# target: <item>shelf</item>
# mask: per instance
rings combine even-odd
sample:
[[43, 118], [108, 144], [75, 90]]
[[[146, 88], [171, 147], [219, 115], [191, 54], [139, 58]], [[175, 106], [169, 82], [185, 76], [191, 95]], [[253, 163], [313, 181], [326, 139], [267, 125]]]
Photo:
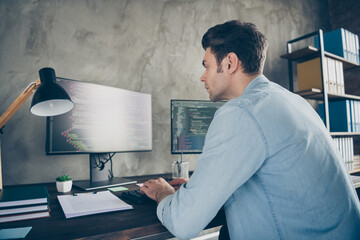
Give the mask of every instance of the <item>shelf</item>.
[[360, 169], [357, 169], [350, 171], [349, 174], [357, 175], [360, 174]]
[[[297, 38], [287, 42], [287, 54], [281, 55], [281, 58], [288, 60], [289, 83], [289, 87], [291, 91], [306, 99], [310, 99], [320, 101], [325, 101], [324, 105], [326, 106], [326, 103], [334, 102], [344, 100], [351, 100], [360, 101], [360, 96], [345, 94], [324, 93], [322, 90], [313, 88], [307, 90], [294, 92], [293, 66], [294, 66], [293, 62], [300, 63], [314, 59], [319, 58], [323, 61], [324, 57], [333, 59], [342, 63], [343, 71], [360, 70], [360, 64], [355, 63], [334, 54], [319, 49], [313, 46], [309, 46], [293, 51], [292, 50], [292, 44], [299, 42], [305, 39], [313, 38], [315, 36], [319, 36], [319, 46], [324, 46], [323, 32], [320, 28], [320, 30]], [[347, 170], [352, 176], [352, 180], [354, 187], [360, 189], [360, 157], [356, 155], [351, 166], [346, 166], [354, 170]], [[357, 139], [359, 138], [360, 132], [329, 132], [332, 137], [337, 138], [347, 137]], [[329, 108], [327, 107], [324, 111], [326, 116], [325, 125], [331, 125], [329, 117]], [[322, 86], [324, 86], [326, 80], [321, 75]], [[322, 70], [319, 74], [323, 74]], [[327, 69], [320, 69], [325, 70]]]
[[360, 187], [360, 177], [358, 176], [351, 175], [351, 178], [354, 188], [356, 188]]
[[333, 136], [360, 136], [360, 132], [330, 132], [330, 135]]
[[[320, 57], [320, 51], [316, 48], [312, 46], [307, 46], [307, 47], [300, 49], [288, 54], [281, 55], [281, 59], [282, 58], [289, 60], [298, 62], [302, 62], [316, 58], [316, 57]], [[341, 57], [331, 53], [324, 51], [325, 56], [343, 62], [343, 69], [346, 70], [351, 70], [355, 69], [360, 68], [360, 65], [349, 61], [344, 58]]]
[[[317, 100], [323, 100], [323, 93], [322, 91], [318, 89], [313, 88], [311, 89], [300, 91], [294, 92], [297, 94], [303, 97], [303, 98]], [[347, 100], [345, 99], [354, 100], [360, 100], [360, 97], [358, 96], [346, 94], [338, 94], [328, 93], [328, 99], [331, 100]]]

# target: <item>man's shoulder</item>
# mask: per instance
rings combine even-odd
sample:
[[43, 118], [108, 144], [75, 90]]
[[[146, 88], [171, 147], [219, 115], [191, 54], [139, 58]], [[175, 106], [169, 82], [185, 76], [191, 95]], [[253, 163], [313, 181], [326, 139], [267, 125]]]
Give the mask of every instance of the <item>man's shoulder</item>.
[[236, 101], [233, 99], [227, 102], [217, 110], [216, 114], [230, 114], [234, 112], [235, 111], [240, 111], [243, 107], [243, 103], [238, 101]]
[[246, 101], [242, 100], [240, 101], [230, 101], [225, 103], [222, 107], [217, 110], [214, 116], [214, 120], [217, 122], [229, 122], [236, 121], [240, 118], [246, 118], [245, 114], [246, 115], [251, 115], [251, 111], [249, 111], [247, 105]]

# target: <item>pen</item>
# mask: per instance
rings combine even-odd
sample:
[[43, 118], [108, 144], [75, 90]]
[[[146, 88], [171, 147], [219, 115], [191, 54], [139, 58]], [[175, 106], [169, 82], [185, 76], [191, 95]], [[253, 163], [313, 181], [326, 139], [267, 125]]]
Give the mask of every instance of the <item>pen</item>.
[[[97, 191], [93, 191], [95, 192], [89, 193], [90, 194], [97, 194]], [[78, 196], [78, 194], [76, 193], [71, 194], [74, 196]]]

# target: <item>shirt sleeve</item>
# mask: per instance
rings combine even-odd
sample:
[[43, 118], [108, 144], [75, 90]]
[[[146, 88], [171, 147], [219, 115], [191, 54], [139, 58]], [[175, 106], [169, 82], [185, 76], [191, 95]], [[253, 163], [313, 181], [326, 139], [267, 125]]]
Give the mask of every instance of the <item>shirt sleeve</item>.
[[215, 216], [219, 210], [230, 196], [250, 178], [260, 167], [266, 158], [267, 152], [266, 142], [263, 134], [255, 119], [246, 109], [236, 106], [225, 106], [218, 110], [210, 126], [207, 134], [203, 151], [198, 160], [196, 169], [190, 179], [188, 183], [184, 184], [175, 194], [169, 196], [162, 200], [158, 206], [157, 211], [158, 218], [167, 229], [178, 238], [190, 238], [196, 236]]

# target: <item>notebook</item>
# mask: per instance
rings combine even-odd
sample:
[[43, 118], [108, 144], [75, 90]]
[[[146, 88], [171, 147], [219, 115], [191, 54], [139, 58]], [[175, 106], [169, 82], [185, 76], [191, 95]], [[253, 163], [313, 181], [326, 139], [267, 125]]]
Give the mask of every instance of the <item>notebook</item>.
[[42, 212], [36, 212], [23, 214], [19, 214], [4, 216], [0, 216], [0, 223], [17, 221], [24, 220], [35, 219], [39, 218], [50, 217], [50, 213], [49, 211], [46, 211]]
[[10, 187], [6, 187], [1, 191], [0, 192], [0, 208], [20, 206], [28, 205], [41, 204], [47, 204], [49, 195], [47, 189], [45, 185], [36, 185], [34, 186]]

